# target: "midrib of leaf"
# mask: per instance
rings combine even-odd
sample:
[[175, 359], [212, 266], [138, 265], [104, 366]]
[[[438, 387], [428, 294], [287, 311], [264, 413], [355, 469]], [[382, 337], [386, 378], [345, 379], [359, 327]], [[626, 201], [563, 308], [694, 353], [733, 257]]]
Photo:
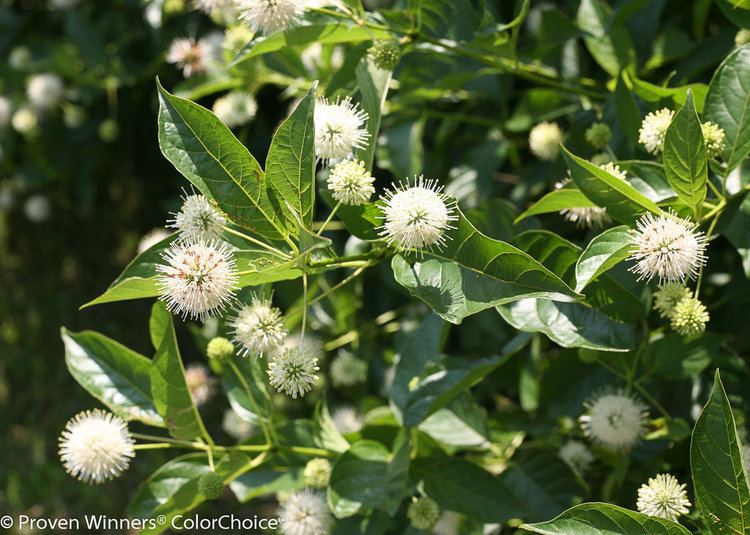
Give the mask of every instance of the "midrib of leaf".
[[[285, 167], [282, 163], [279, 151], [274, 151], [275, 162], [279, 168], [284, 179], [289, 183], [293, 190], [297, 192], [299, 197], [299, 206], [300, 216], [304, 220], [306, 214], [312, 207], [312, 203], [308, 210], [304, 210], [303, 202], [304, 196], [311, 186], [302, 189], [301, 184], [295, 184], [289, 175]], [[302, 176], [302, 154], [296, 154], [294, 145], [291, 140], [291, 135], [292, 131], [290, 128], [289, 133], [287, 146], [294, 157], [296, 161], [298, 176]], [[308, 127], [308, 122], [304, 120], [304, 126], [302, 132], [302, 139], [306, 138]]]

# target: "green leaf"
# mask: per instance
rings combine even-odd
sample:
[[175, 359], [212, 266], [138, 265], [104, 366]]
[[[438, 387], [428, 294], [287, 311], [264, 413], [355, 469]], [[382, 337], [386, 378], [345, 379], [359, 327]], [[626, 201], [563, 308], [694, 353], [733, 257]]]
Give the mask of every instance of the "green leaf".
[[273, 138], [266, 161], [266, 182], [279, 196], [280, 211], [288, 222], [295, 222], [295, 217], [288, 214], [290, 208], [302, 221], [303, 225], [309, 228], [312, 224], [315, 195], [315, 138], [314, 113], [317, 83], [314, 84], [292, 113], [279, 127]]
[[[233, 358], [231, 365], [222, 364], [221, 374], [224, 387], [229, 402], [233, 410], [242, 418], [247, 421], [256, 422], [267, 419], [270, 412], [270, 398], [268, 393], [265, 373], [261, 366], [262, 359], [251, 356], [251, 358]], [[256, 413], [260, 409], [260, 414]]]
[[151, 391], [155, 405], [158, 411], [164, 418], [171, 435], [179, 439], [193, 440], [198, 437], [204, 437], [208, 436], [199, 413], [193, 402], [186, 382], [182, 360], [178, 348], [173, 322], [163, 303], [157, 301], [152, 308], [152, 315], [169, 315], [169, 322], [152, 322], [152, 325], [163, 325], [166, 332], [152, 334], [152, 339], [161, 339], [161, 343], [152, 361], [151, 374]]
[[413, 295], [427, 303], [435, 312], [448, 321], [458, 324], [467, 316], [498, 305], [529, 297], [538, 297], [566, 301], [580, 297], [556, 275], [526, 253], [507, 243], [491, 239], [478, 231], [459, 211], [456, 229], [449, 231], [450, 240], [443, 248], [424, 252], [423, 256], [411, 255], [410, 259], [398, 254], [393, 258], [392, 265], [395, 279]]
[[305, 481], [302, 467], [289, 467], [287, 462], [283, 459], [272, 458], [259, 467], [249, 471], [243, 474], [230, 483], [230, 488], [239, 502], [244, 503], [260, 496], [270, 495], [281, 492], [292, 492], [305, 487]]
[[[382, 212], [376, 203], [368, 203], [358, 206], [340, 205], [336, 215], [344, 224], [349, 232], [360, 239], [370, 241], [376, 241], [380, 239], [377, 228], [381, 225], [383, 218]], [[318, 192], [328, 206], [333, 210], [337, 203], [328, 191], [322, 189]]]
[[633, 187], [645, 196], [655, 202], [658, 203], [668, 199], [674, 198], [676, 194], [669, 185], [664, 174], [664, 166], [655, 162], [635, 160], [628, 161], [617, 161], [620, 168], [627, 173], [627, 180]]
[[418, 429], [438, 441], [449, 446], [488, 449], [492, 445], [489, 436], [489, 426], [485, 410], [472, 400], [469, 394], [461, 394], [445, 407], [439, 410], [428, 417], [419, 425]]
[[332, 470], [329, 493], [329, 499], [337, 518], [343, 518], [354, 515], [363, 507], [381, 508], [393, 516], [401, 500], [408, 478], [409, 451], [407, 433], [402, 432], [396, 442], [392, 459], [387, 448], [378, 442], [367, 440], [356, 442], [336, 460]]
[[627, 87], [622, 76], [618, 76], [617, 84], [614, 93], [615, 113], [621, 128], [625, 135], [630, 146], [634, 146], [638, 142], [639, 130], [641, 125], [640, 114], [633, 95]]
[[728, 167], [727, 171], [734, 169], [750, 152], [750, 46], [746, 45], [733, 51], [722, 63], [716, 71], [710, 83], [704, 111], [704, 119], [714, 122], [724, 130], [726, 135], [726, 145], [723, 155]]
[[661, 212], [657, 205], [626, 182], [621, 180], [593, 164], [570, 153], [564, 146], [563, 153], [571, 171], [571, 177], [580, 190], [592, 201], [598, 206], [606, 208], [609, 216], [624, 223], [632, 223], [646, 210], [657, 214]]
[[264, 173], [257, 161], [234, 135], [212, 112], [193, 102], [170, 94], [158, 82], [160, 109], [158, 122], [160, 147], [165, 157], [204, 195], [216, 201], [219, 207], [236, 224], [254, 233], [271, 240], [279, 239], [287, 234], [278, 218], [271, 198], [268, 193]]
[[368, 170], [372, 169], [381, 123], [382, 109], [386, 99], [392, 72], [381, 70], [375, 67], [369, 55], [365, 55], [355, 71], [358, 86], [362, 97], [361, 104], [363, 110], [368, 113], [367, 129], [370, 135], [369, 142], [366, 147], [357, 150], [357, 158], [364, 161]]
[[138, 420], [146, 424], [163, 427], [165, 423], [157, 411], [151, 397], [150, 375], [151, 361], [117, 342], [98, 333], [88, 331], [80, 333], [74, 333], [62, 328], [61, 333], [65, 348], [65, 358], [68, 369], [75, 380], [93, 396], [104, 404], [115, 414], [127, 421]]
[[572, 508], [550, 521], [536, 524], [525, 524], [521, 526], [523, 530], [546, 535], [691, 535], [688, 530], [675, 522], [635, 512], [613, 505], [602, 503], [586, 503]]
[[502, 523], [512, 518], [518, 518], [526, 515], [522, 504], [502, 481], [474, 463], [458, 458], [439, 457], [418, 459], [412, 463], [412, 478], [423, 481], [425, 493], [439, 504], [442, 509], [458, 512], [478, 521], [488, 523]]
[[705, 333], [698, 337], [687, 338], [675, 333], [668, 333], [664, 337], [650, 342], [645, 351], [644, 362], [650, 373], [672, 380], [683, 380], [697, 376], [705, 370], [711, 363], [714, 355], [720, 355], [723, 337], [713, 333]]
[[692, 93], [688, 91], [688, 95], [684, 105], [676, 114], [667, 130], [664, 146], [664, 153], [663, 157], [666, 177], [670, 185], [680, 198], [691, 208], [698, 219], [702, 205], [707, 193], [708, 167], [707, 155], [701, 127], [701, 123], [694, 106]]
[[750, 197], [745, 193], [734, 198], [730, 203], [730, 207], [736, 206], [736, 210], [727, 210], [727, 215], [730, 219], [726, 227], [722, 232], [737, 251], [742, 260], [742, 266], [746, 276], [750, 278]]
[[630, 79], [635, 93], [642, 99], [650, 103], [659, 104], [662, 100], [669, 99], [676, 106], [682, 106], [686, 100], [688, 91], [692, 92], [695, 100], [695, 108], [699, 113], [703, 110], [708, 90], [708, 85], [701, 83], [688, 84], [677, 87], [671, 87], [659, 86], [639, 79], [627, 73], [623, 73], [625, 77]]
[[412, 427], [418, 425], [426, 418], [445, 406], [458, 395], [477, 383], [507, 360], [508, 355], [504, 357], [499, 356], [477, 359], [471, 359], [447, 357], [432, 362], [425, 375], [418, 380], [410, 383], [410, 392], [403, 410], [403, 426]]
[[608, 73], [614, 77], [636, 60], [632, 42], [625, 26], [621, 24], [611, 24], [612, 14], [610, 7], [604, 2], [600, 0], [582, 0], [577, 13], [577, 24], [584, 33], [584, 43], [591, 54], [600, 66]]
[[515, 224], [528, 217], [547, 213], [558, 212], [572, 208], [583, 208], [594, 207], [597, 205], [590, 200], [577, 188], [566, 187], [554, 190], [545, 195], [515, 219], [514, 224]]
[[750, 528], [750, 493], [747, 476], [743, 470], [742, 456], [731, 406], [717, 370], [712, 391], [708, 401], [694, 427], [691, 443], [691, 468], [697, 503], [702, 513], [710, 532], [716, 535], [731, 533], [742, 535], [747, 533]]
[[619, 226], [607, 230], [594, 238], [588, 245], [581, 255], [576, 264], [576, 291], [581, 292], [590, 282], [628, 257], [631, 246], [630, 228], [626, 226]]
[[327, 404], [322, 399], [316, 406], [314, 421], [314, 440], [317, 447], [340, 453], [346, 451], [350, 446], [348, 442], [337, 429], [331, 416]]
[[252, 58], [293, 47], [301, 47], [312, 43], [329, 44], [352, 43], [387, 38], [391, 35], [385, 31], [356, 26], [342, 22], [335, 22], [331, 23], [323, 23], [296, 27], [284, 32], [278, 32], [271, 35], [257, 38], [250, 42], [233, 60], [232, 65], [235, 66]]

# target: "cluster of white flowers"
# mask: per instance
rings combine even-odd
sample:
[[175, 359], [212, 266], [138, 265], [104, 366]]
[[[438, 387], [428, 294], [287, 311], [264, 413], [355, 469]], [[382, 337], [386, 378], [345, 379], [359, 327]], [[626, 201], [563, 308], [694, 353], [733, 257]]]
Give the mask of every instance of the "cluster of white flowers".
[[315, 148], [317, 157], [325, 162], [335, 162], [353, 157], [356, 150], [365, 148], [371, 135], [365, 127], [369, 116], [366, 112], [360, 109], [358, 104], [353, 102], [350, 97], [332, 103], [325, 97], [318, 100], [315, 107], [314, 119], [315, 131]]
[[639, 133], [639, 141], [645, 148], [648, 153], [656, 155], [662, 152], [667, 130], [674, 116], [674, 112], [666, 107], [657, 111], [649, 113], [643, 120]]
[[285, 393], [293, 398], [302, 397], [311, 390], [319, 378], [316, 373], [319, 369], [318, 360], [310, 353], [300, 348], [292, 348], [275, 355], [269, 363], [268, 370], [270, 384], [280, 392]]
[[253, 355], [262, 356], [278, 348], [283, 342], [287, 335], [287, 331], [283, 324], [281, 310], [272, 306], [271, 299], [263, 299], [254, 295], [251, 299], [251, 303], [243, 306], [237, 311], [236, 315], [229, 323], [235, 341], [240, 347], [240, 354], [244, 356]]
[[679, 516], [688, 514], [691, 504], [687, 497], [686, 484], [681, 484], [672, 474], [659, 474], [654, 478], [650, 478], [647, 484], [642, 485], [638, 491], [637, 508], [639, 512], [650, 516], [659, 517], [676, 522]]
[[251, 121], [256, 115], [258, 108], [257, 102], [253, 96], [243, 91], [233, 91], [215, 100], [211, 110], [224, 124], [230, 128], [235, 128], [243, 125]]
[[181, 69], [185, 77], [189, 77], [207, 71], [211, 59], [209, 47], [205, 39], [197, 39], [190, 37], [182, 37], [174, 40], [167, 51], [166, 60]]
[[366, 168], [364, 162], [357, 160], [344, 160], [339, 163], [330, 171], [328, 179], [328, 187], [334, 199], [339, 202], [345, 205], [360, 205], [366, 203], [375, 192], [373, 184], [374, 178]]
[[179, 212], [172, 214], [173, 218], [168, 221], [167, 227], [177, 229], [181, 239], [188, 241], [207, 241], [219, 239], [226, 224], [226, 219], [222, 213], [214, 207], [205, 196], [198, 194], [192, 194], [183, 196], [183, 203]]
[[84, 482], [99, 484], [117, 477], [128, 468], [130, 461], [135, 455], [132, 438], [124, 421], [115, 415], [98, 409], [81, 412], [68, 421], [59, 439], [59, 454], [62, 462], [68, 473]]
[[354, 408], [350, 406], [342, 406], [333, 411], [332, 418], [335, 427], [341, 434], [353, 433], [358, 432], [364, 424]]
[[309, 2], [305, 0], [239, 0], [240, 17], [244, 20], [256, 31], [268, 34], [285, 30], [299, 23], [300, 18]]
[[329, 535], [333, 520], [324, 495], [319, 491], [307, 489], [301, 489], [282, 501], [277, 516], [285, 518], [287, 522], [281, 523], [280, 530], [285, 535]]
[[627, 394], [621, 389], [606, 389], [594, 396], [584, 404], [586, 410], [579, 420], [584, 434], [595, 443], [607, 448], [620, 451], [632, 448], [640, 439], [643, 433], [647, 416], [646, 407], [635, 397]]
[[27, 83], [27, 97], [31, 106], [39, 110], [47, 110], [52, 108], [58, 104], [62, 98], [64, 93], [64, 85], [62, 79], [57, 75], [50, 73], [42, 73], [31, 76]]
[[532, 153], [541, 160], [548, 161], [554, 161], [558, 156], [560, 152], [560, 146], [563, 141], [564, 137], [562, 130], [556, 123], [546, 122], [542, 122], [533, 127], [529, 135], [529, 147]]

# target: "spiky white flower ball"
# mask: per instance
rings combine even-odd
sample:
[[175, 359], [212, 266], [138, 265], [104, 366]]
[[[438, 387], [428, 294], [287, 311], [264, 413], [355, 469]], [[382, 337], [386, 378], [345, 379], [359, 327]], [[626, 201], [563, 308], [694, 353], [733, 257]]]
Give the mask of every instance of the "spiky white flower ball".
[[32, 222], [37, 223], [41, 223], [49, 219], [51, 212], [51, 207], [49, 199], [44, 194], [37, 194], [28, 198], [25, 202], [23, 208], [24, 215]]
[[[579, 227], [593, 228], [602, 226], [610, 221], [605, 208], [593, 206], [595, 207], [572, 207], [561, 210], [560, 213], [566, 221], [576, 224]], [[557, 190], [565, 188], [571, 181], [570, 177], [555, 183], [554, 188]]]
[[344, 406], [336, 409], [332, 414], [332, 418], [334, 425], [339, 432], [343, 434], [358, 432], [363, 427], [363, 423], [355, 409], [349, 406]]
[[636, 230], [631, 231], [633, 250], [629, 258], [636, 262], [630, 269], [642, 279], [650, 280], [656, 277], [660, 284], [667, 282], [683, 282], [696, 276], [700, 268], [706, 261], [705, 250], [707, 245], [705, 234], [697, 229], [696, 225], [687, 218], [682, 219], [673, 213], [659, 214], [647, 213], [638, 220]]
[[283, 342], [287, 335], [287, 331], [283, 324], [281, 310], [272, 306], [271, 299], [263, 299], [253, 295], [250, 304], [242, 306], [230, 323], [234, 341], [240, 346], [240, 354], [244, 356], [253, 355], [262, 356], [278, 348]]
[[706, 306], [698, 299], [689, 295], [679, 301], [675, 306], [670, 317], [670, 326], [674, 331], [683, 336], [691, 336], [699, 334], [705, 331], [706, 325], [710, 319]]
[[638, 491], [637, 508], [639, 512], [650, 516], [659, 517], [676, 522], [679, 516], [688, 514], [691, 504], [687, 497], [686, 484], [681, 484], [672, 474], [659, 474], [654, 478], [650, 478], [647, 484], [642, 485]]
[[244, 24], [239, 24], [228, 27], [225, 31], [222, 45], [223, 48], [234, 52], [238, 52], [248, 43], [252, 40], [254, 34], [250, 28]]
[[367, 363], [363, 360], [359, 359], [349, 352], [340, 352], [331, 363], [329, 372], [333, 385], [337, 387], [347, 387], [362, 383], [367, 379]]
[[10, 101], [7, 97], [0, 96], [0, 128], [5, 128], [10, 122], [12, 115], [12, 106]]
[[701, 124], [702, 132], [708, 157], [713, 158], [717, 156], [723, 152], [725, 147], [725, 131], [715, 123], [708, 121]]
[[234, 0], [195, 0], [196, 7], [205, 13], [210, 14], [215, 10], [220, 9], [231, 7], [234, 5]]
[[59, 439], [59, 455], [64, 466], [69, 474], [86, 483], [100, 484], [106, 481], [117, 477], [128, 468], [130, 461], [135, 455], [132, 438], [124, 421], [113, 414], [99, 409], [88, 411], [82, 411], [68, 421]]
[[11, 119], [11, 124], [16, 131], [22, 134], [26, 134], [35, 130], [38, 125], [38, 117], [36, 112], [28, 106], [22, 106], [16, 110]]
[[27, 95], [30, 105], [39, 110], [47, 110], [52, 108], [58, 104], [62, 97], [64, 92], [64, 87], [62, 79], [57, 75], [50, 73], [42, 73], [31, 76], [27, 83]]
[[199, 406], [203, 405], [209, 401], [213, 395], [215, 380], [210, 374], [208, 368], [201, 364], [191, 364], [185, 368], [185, 380], [192, 399], [195, 405]]
[[208, 62], [208, 53], [204, 41], [189, 37], [187, 38], [177, 38], [171, 43], [166, 56], [166, 61], [175, 65], [182, 70], [184, 76], [189, 77], [207, 70]]
[[448, 238], [446, 232], [454, 227], [453, 222], [458, 220], [454, 201], [442, 193], [442, 187], [432, 180], [426, 180], [421, 176], [414, 180], [414, 184], [410, 185], [408, 181], [386, 192], [381, 198], [384, 204], [383, 211], [383, 222], [379, 229], [380, 236], [384, 238], [388, 244], [402, 251], [421, 252], [425, 249], [439, 248], [445, 244]]
[[639, 141], [650, 154], [658, 154], [663, 150], [663, 146], [667, 130], [674, 116], [674, 112], [666, 107], [657, 111], [649, 113], [643, 120], [639, 133]]
[[155, 228], [143, 235], [140, 240], [137, 247], [138, 255], [149, 249], [153, 246], [167, 238], [170, 234], [162, 228]]
[[285, 393], [293, 398], [302, 397], [311, 390], [313, 386], [319, 379], [316, 373], [319, 369], [317, 364], [318, 360], [310, 353], [300, 348], [292, 348], [274, 356], [269, 363], [268, 370], [270, 383], [277, 391]]
[[324, 458], [315, 458], [308, 461], [304, 469], [303, 475], [306, 485], [315, 488], [324, 488], [329, 485], [332, 468], [331, 462]]
[[157, 266], [157, 286], [160, 293], [160, 299], [166, 302], [168, 309], [184, 318], [189, 317], [200, 320], [224, 309], [234, 298], [239, 278], [232, 253], [225, 242], [188, 242], [180, 240], [172, 244], [170, 248], [161, 255], [165, 263]]
[[570, 440], [565, 445], [560, 448], [558, 455], [567, 465], [577, 472], [583, 474], [589, 469], [594, 460], [594, 456], [589, 449], [583, 442], [575, 440]]
[[666, 283], [653, 293], [654, 301], [654, 308], [659, 314], [661, 318], [670, 318], [676, 306], [683, 298], [690, 297], [692, 293], [690, 289], [679, 283]]
[[224, 227], [226, 223], [226, 219], [222, 213], [217, 210], [205, 196], [198, 194], [192, 194], [183, 196], [183, 203], [179, 212], [172, 214], [173, 218], [168, 221], [167, 227], [177, 229], [180, 234], [180, 238], [187, 241], [207, 241], [220, 238]]
[[579, 418], [584, 434], [594, 442], [612, 450], [627, 450], [633, 447], [639, 440], [643, 434], [647, 412], [646, 408], [636, 397], [628, 395], [624, 391], [617, 389], [605, 389], [584, 403], [585, 413]]
[[280, 531], [285, 535], [328, 535], [332, 525], [332, 517], [325, 498], [321, 492], [308, 489], [302, 489], [283, 500], [278, 511], [278, 516], [287, 519], [280, 526]]
[[255, 430], [255, 426], [250, 422], [247, 421], [240, 417], [238, 413], [231, 409], [227, 409], [223, 415], [222, 424], [223, 430], [237, 441], [242, 441], [250, 437]]
[[420, 497], [412, 501], [409, 505], [407, 511], [407, 516], [412, 527], [418, 530], [431, 530], [438, 520], [440, 516], [440, 509], [437, 503], [429, 497]]
[[268, 34], [287, 29], [297, 24], [304, 12], [307, 2], [303, 0], [239, 0], [240, 18], [246, 21], [256, 31]]
[[553, 161], [558, 157], [560, 150], [560, 145], [563, 141], [564, 136], [562, 130], [556, 123], [546, 122], [542, 122], [532, 128], [529, 135], [529, 146], [532, 153], [538, 158], [545, 161]]
[[369, 115], [359, 108], [359, 104], [353, 102], [350, 96], [332, 103], [327, 98], [323, 97], [316, 103], [314, 116], [315, 130], [315, 146], [317, 157], [327, 162], [333, 162], [352, 157], [356, 150], [365, 148], [369, 140], [370, 134], [365, 127]]
[[345, 205], [360, 205], [366, 203], [375, 192], [373, 184], [375, 179], [366, 168], [364, 162], [357, 160], [344, 160], [340, 162], [330, 171], [327, 183], [333, 197], [337, 201]]
[[255, 117], [258, 107], [257, 103], [253, 96], [247, 93], [240, 91], [233, 91], [215, 100], [211, 110], [224, 124], [230, 128], [235, 128], [249, 122]]

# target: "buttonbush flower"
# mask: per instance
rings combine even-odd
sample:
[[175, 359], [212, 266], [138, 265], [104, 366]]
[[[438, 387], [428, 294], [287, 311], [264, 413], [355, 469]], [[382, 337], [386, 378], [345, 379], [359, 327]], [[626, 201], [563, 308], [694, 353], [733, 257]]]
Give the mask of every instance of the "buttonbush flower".
[[319, 379], [316, 373], [319, 369], [317, 364], [318, 359], [308, 352], [300, 348], [293, 348], [276, 355], [270, 362], [268, 368], [270, 383], [277, 391], [285, 393], [293, 398], [302, 397], [311, 390], [313, 386]]
[[196, 6], [202, 11], [210, 15], [214, 10], [227, 8], [234, 6], [234, 0], [195, 0]]
[[287, 521], [280, 524], [280, 530], [285, 535], [328, 535], [332, 524], [332, 518], [324, 495], [318, 491], [307, 489], [303, 489], [295, 492], [281, 503], [278, 513], [278, 517], [284, 517]]
[[332, 414], [332, 419], [337, 430], [343, 434], [359, 432], [358, 431], [362, 428], [363, 424], [355, 409], [349, 406], [344, 406], [336, 409]]
[[39, 110], [47, 110], [56, 106], [63, 96], [64, 88], [63, 82], [57, 75], [49, 73], [43, 73], [31, 76], [28, 81], [27, 86], [27, 95], [30, 105]]
[[680, 484], [676, 478], [670, 474], [659, 474], [654, 478], [650, 478], [647, 484], [642, 485], [638, 491], [637, 510], [646, 515], [658, 517], [677, 522], [679, 516], [688, 514], [691, 503], [687, 498], [686, 485]]
[[589, 449], [583, 442], [575, 440], [571, 440], [561, 447], [558, 454], [560, 458], [574, 470], [582, 474], [586, 472], [590, 467], [594, 460], [594, 456]]
[[234, 298], [238, 277], [233, 256], [226, 243], [213, 241], [192, 243], [183, 241], [173, 242], [171, 247], [161, 255], [166, 264], [157, 265], [157, 284], [160, 294], [160, 299], [166, 302], [168, 309], [184, 318], [189, 317], [201, 320], [225, 308]]
[[280, 309], [273, 307], [270, 299], [263, 299], [257, 296], [253, 296], [249, 305], [242, 306], [238, 311], [236, 316], [229, 322], [235, 342], [240, 346], [240, 355], [245, 356], [251, 354], [261, 356], [276, 349], [284, 340], [287, 335], [287, 331], [284, 326]]
[[695, 277], [701, 266], [705, 264], [706, 236], [697, 230], [697, 226], [688, 219], [682, 219], [672, 212], [658, 215], [647, 213], [638, 220], [636, 230], [630, 232], [634, 249], [629, 258], [636, 263], [629, 269], [639, 275], [639, 280], [645, 279], [649, 281], [656, 277], [661, 285], [665, 282], [682, 282]]
[[235, 411], [233, 409], [229, 409], [224, 412], [222, 423], [222, 427], [225, 432], [236, 440], [242, 441], [248, 438], [253, 434], [255, 427], [252, 423], [245, 420]]
[[454, 228], [453, 222], [457, 221], [455, 203], [442, 193], [442, 187], [432, 180], [426, 180], [421, 176], [414, 179], [413, 186], [407, 182], [387, 191], [381, 198], [383, 204], [383, 222], [379, 229], [379, 234], [390, 245], [401, 251], [411, 251], [420, 253], [425, 249], [440, 248], [446, 243], [448, 230]]
[[225, 30], [224, 37], [222, 44], [224, 49], [234, 52], [238, 52], [248, 43], [252, 40], [254, 34], [250, 28], [244, 24], [236, 24], [236, 25], [229, 27]]
[[187, 241], [196, 241], [217, 239], [221, 237], [223, 227], [226, 223], [226, 219], [222, 213], [217, 210], [205, 196], [197, 194], [183, 196], [183, 203], [179, 213], [173, 214], [174, 218], [168, 221], [168, 228], [174, 228], [178, 230], [181, 238]]
[[612, 162], [608, 162], [598, 166], [602, 169], [622, 181], [627, 183], [627, 172], [620, 169], [620, 167]]
[[249, 122], [255, 117], [258, 107], [257, 103], [253, 96], [247, 93], [240, 91], [233, 91], [215, 100], [212, 110], [217, 117], [229, 128], [236, 128]]
[[11, 119], [11, 123], [14, 129], [21, 134], [26, 134], [35, 130], [38, 125], [38, 117], [35, 111], [31, 108], [27, 106], [22, 106], [16, 110]]
[[211, 360], [222, 360], [230, 358], [234, 355], [235, 349], [234, 344], [224, 337], [214, 337], [209, 342], [207, 346], [207, 357]]
[[714, 158], [723, 152], [725, 147], [725, 131], [715, 123], [709, 121], [702, 123], [701, 127], [705, 145], [707, 152], [708, 158]]
[[304, 12], [307, 2], [303, 0], [240, 0], [237, 4], [240, 11], [240, 18], [246, 21], [254, 30], [268, 34], [287, 29], [298, 24], [300, 18]]
[[670, 317], [671, 319], [670, 325], [672, 329], [682, 336], [692, 336], [704, 332], [710, 317], [706, 307], [700, 300], [689, 295], [679, 301], [675, 306]]
[[364, 361], [355, 357], [352, 353], [343, 351], [335, 358], [331, 361], [330, 374], [333, 385], [338, 387], [345, 386], [352, 386], [364, 382], [367, 377], [367, 363]]
[[440, 517], [440, 510], [438, 505], [435, 501], [428, 497], [420, 497], [412, 501], [409, 505], [407, 511], [407, 516], [413, 528], [420, 530], [431, 530]]
[[203, 364], [191, 364], [185, 368], [185, 378], [187, 386], [193, 401], [196, 406], [201, 406], [208, 402], [213, 395], [214, 387], [214, 380], [210, 375], [208, 370]]
[[667, 130], [674, 116], [674, 112], [666, 107], [657, 111], [649, 113], [642, 122], [639, 134], [639, 143], [643, 144], [647, 152], [654, 155], [658, 154], [663, 150], [663, 146]]
[[99, 409], [81, 412], [68, 421], [59, 439], [59, 454], [62, 462], [68, 473], [86, 483], [100, 484], [106, 481], [117, 477], [128, 468], [130, 461], [135, 455], [132, 438], [124, 421], [115, 415]]
[[308, 461], [303, 472], [305, 483], [311, 487], [318, 488], [324, 488], [328, 486], [330, 479], [332, 468], [331, 462], [324, 458], [315, 458]]
[[598, 122], [591, 125], [585, 132], [585, 139], [590, 145], [596, 149], [603, 149], [608, 145], [612, 137], [612, 133], [610, 127], [604, 123]]
[[203, 39], [199, 40], [190, 37], [188, 38], [177, 38], [171, 44], [167, 52], [166, 61], [175, 65], [182, 70], [184, 76], [189, 77], [207, 71], [209, 60], [209, 52]]
[[553, 161], [558, 157], [560, 150], [560, 145], [563, 141], [563, 132], [556, 123], [542, 122], [533, 127], [529, 135], [529, 144], [531, 152], [538, 158], [545, 161]]
[[627, 395], [624, 391], [617, 389], [605, 389], [583, 404], [586, 410], [580, 418], [581, 426], [585, 435], [595, 443], [613, 450], [629, 450], [638, 442], [644, 432], [645, 420], [647, 416], [646, 408], [636, 397]]
[[315, 147], [318, 158], [326, 162], [334, 162], [353, 157], [355, 150], [366, 148], [370, 135], [365, 126], [369, 116], [365, 111], [359, 109], [359, 105], [353, 102], [350, 96], [332, 103], [323, 96], [316, 104], [314, 116], [315, 132]]
[[375, 42], [368, 52], [375, 66], [382, 70], [393, 70], [398, 64], [401, 58], [401, 49], [397, 40], [381, 40]]
[[683, 298], [691, 296], [691, 290], [682, 284], [678, 283], [666, 283], [653, 293], [654, 301], [654, 308], [662, 318], [671, 318], [671, 317], [676, 306]]
[[364, 162], [357, 160], [343, 160], [336, 165], [330, 172], [328, 179], [328, 188], [335, 200], [345, 205], [360, 205], [366, 203], [375, 192], [373, 184], [374, 180], [373, 176], [366, 170]]

